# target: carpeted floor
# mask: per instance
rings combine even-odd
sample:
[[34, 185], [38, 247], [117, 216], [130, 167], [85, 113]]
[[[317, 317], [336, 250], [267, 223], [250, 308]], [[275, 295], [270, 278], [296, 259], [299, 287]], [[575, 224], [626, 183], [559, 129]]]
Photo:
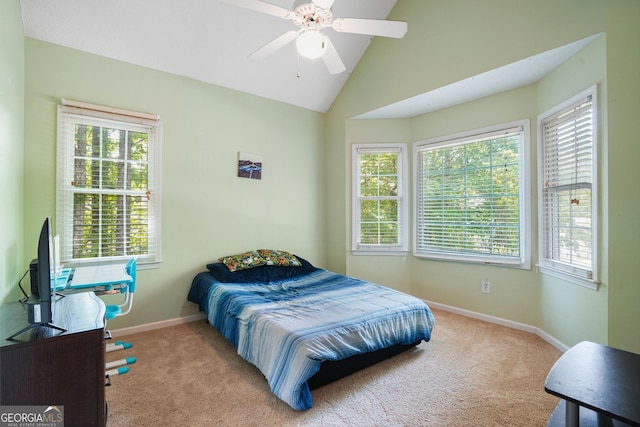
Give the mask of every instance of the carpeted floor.
[[313, 407], [306, 411], [295, 411], [272, 394], [262, 374], [253, 366], [241, 359], [230, 344], [204, 320], [118, 338], [133, 343], [132, 349], [107, 354], [107, 361], [130, 356], [138, 358], [128, 374], [112, 378], [112, 385], [106, 392], [109, 410], [107, 427], [156, 426], [481, 426], [544, 426], [559, 399], [544, 392], [544, 379], [561, 352], [535, 335], [501, 326], [434, 309], [436, 322], [431, 341], [400, 355], [313, 391]]

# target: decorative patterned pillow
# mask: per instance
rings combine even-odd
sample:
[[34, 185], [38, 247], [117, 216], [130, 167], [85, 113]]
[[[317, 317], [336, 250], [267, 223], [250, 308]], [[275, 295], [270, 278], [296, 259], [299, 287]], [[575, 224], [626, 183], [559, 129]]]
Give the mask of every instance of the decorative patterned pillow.
[[266, 264], [266, 261], [255, 251], [250, 251], [239, 254], [227, 256], [218, 259], [232, 272], [251, 268], [261, 266]]
[[262, 259], [264, 260], [266, 265], [298, 267], [302, 266], [301, 262], [292, 254], [286, 251], [279, 250], [265, 249], [258, 249], [257, 252]]
[[302, 265], [301, 267], [285, 267], [264, 265], [258, 267], [231, 272], [223, 263], [217, 262], [208, 264], [207, 268], [214, 277], [219, 281], [223, 283], [237, 283], [260, 284], [271, 283], [290, 279], [309, 274], [319, 269], [310, 264], [312, 263], [297, 255], [295, 256]]

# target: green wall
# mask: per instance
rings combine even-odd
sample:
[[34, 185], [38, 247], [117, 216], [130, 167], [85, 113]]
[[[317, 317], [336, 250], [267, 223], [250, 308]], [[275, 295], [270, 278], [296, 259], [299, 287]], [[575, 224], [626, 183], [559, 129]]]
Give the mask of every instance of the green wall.
[[[412, 258], [412, 291], [423, 298], [434, 301], [527, 324], [537, 324], [536, 286], [529, 270], [525, 270], [473, 264], [464, 264]], [[416, 117], [411, 122], [413, 138], [417, 141], [483, 128], [493, 125], [525, 119], [529, 119], [529, 126], [533, 128], [535, 121], [535, 87], [527, 86], [522, 88]], [[525, 153], [533, 181], [534, 175], [535, 144], [530, 139], [529, 144], [530, 153]], [[491, 294], [481, 294], [481, 283], [484, 278], [490, 281]]]
[[638, 219], [640, 208], [640, 198], [636, 197], [640, 180], [640, 168], [637, 163], [640, 158], [640, 139], [638, 135], [637, 126], [640, 115], [640, 2], [636, 0], [609, 0], [606, 17], [607, 37], [608, 116], [609, 142], [607, 157], [609, 179], [609, 254], [608, 258], [610, 287], [609, 292], [609, 342], [613, 345], [640, 353], [640, 285], [637, 269], [640, 258], [637, 247], [640, 240], [640, 225]]
[[[192, 276], [217, 256], [260, 246], [290, 249], [324, 267], [384, 283], [434, 301], [535, 326], [569, 346], [585, 338], [640, 353], [640, 284], [635, 275], [640, 228], [636, 220], [640, 199], [633, 197], [640, 173], [636, 164], [640, 151], [635, 123], [640, 115], [640, 49], [640, 2], [633, 0], [399, 0], [389, 18], [408, 21], [409, 31], [401, 41], [376, 37], [326, 115], [22, 37], [19, 0], [0, 3], [0, 163], [0, 181], [4, 203], [0, 210], [2, 300], [17, 299], [17, 282], [35, 251], [36, 232], [43, 217], [55, 212], [55, 106], [64, 98], [159, 114], [163, 122], [162, 267], [140, 271], [135, 311], [109, 325], [114, 329], [184, 316], [197, 312], [185, 299]], [[531, 152], [535, 152], [535, 117], [540, 112], [597, 80], [603, 105], [601, 165], [601, 231], [603, 284], [596, 292], [530, 271], [454, 263], [441, 263], [408, 257], [355, 257], [350, 254], [350, 145], [356, 142], [411, 142], [435, 136], [527, 117], [532, 120]], [[462, 105], [408, 119], [364, 123], [352, 117], [598, 33], [605, 33], [588, 56], [577, 57], [537, 84]], [[262, 182], [234, 177], [238, 150], [262, 154], [266, 169]], [[590, 60], [590, 70], [575, 81], [565, 76]], [[491, 281], [491, 295], [480, 294], [479, 281], [487, 276]], [[535, 163], [532, 159], [532, 194], [536, 194]], [[535, 219], [535, 199], [530, 210]]]
[[[333, 231], [327, 243], [329, 268], [367, 278], [385, 277], [388, 284], [401, 289], [409, 288], [416, 295], [435, 302], [531, 325], [568, 346], [583, 340], [590, 340], [640, 352], [640, 311], [635, 307], [640, 298], [640, 284], [633, 271], [638, 258], [634, 243], [638, 241], [640, 229], [633, 217], [638, 208], [638, 200], [627, 201], [635, 183], [640, 182], [639, 169], [634, 164], [639, 148], [633, 124], [639, 115], [638, 50], [640, 15], [637, 2], [630, 0], [561, 0], [519, 1], [501, 0], [473, 1], [399, 0], [389, 18], [408, 21], [409, 31], [401, 41], [375, 38], [327, 115], [327, 168], [328, 182], [345, 181], [344, 191], [328, 191], [326, 197], [329, 208], [327, 228]], [[349, 249], [351, 228], [350, 145], [359, 142], [375, 142], [371, 132], [380, 125], [375, 121], [351, 120], [355, 116], [432, 90], [596, 34], [604, 34], [538, 83], [461, 105], [407, 119], [403, 128], [377, 142], [407, 141], [407, 128], [412, 142], [529, 117], [531, 128], [531, 166], [532, 270], [524, 270], [460, 263], [430, 261], [413, 257], [352, 256]], [[600, 183], [601, 287], [595, 291], [542, 275], [534, 268], [537, 257], [537, 198], [536, 116], [597, 82], [599, 89], [601, 111], [600, 124]], [[482, 294], [479, 284], [484, 277], [491, 281], [491, 294]], [[395, 282], [390, 271], [401, 273]]]
[[0, 301], [11, 298], [15, 300], [22, 297], [18, 287], [18, 282], [26, 269], [22, 258], [23, 200], [22, 196], [23, 176], [24, 80], [24, 40], [19, 0], [0, 1], [0, 186], [1, 190], [0, 219]]
[[[598, 341], [605, 344], [609, 342], [607, 326], [608, 312], [608, 296], [610, 291], [608, 230], [609, 222], [609, 199], [608, 166], [605, 155], [608, 151], [608, 100], [606, 64], [606, 36], [603, 35], [592, 42], [548, 75], [537, 84], [537, 114], [543, 113], [593, 85], [598, 84], [598, 130], [597, 134], [599, 146], [598, 178], [600, 214], [599, 233], [601, 237], [598, 266], [601, 283], [598, 292], [545, 275], [538, 274], [540, 303], [539, 307], [540, 317], [538, 325], [544, 330], [563, 342], [572, 344], [582, 340]], [[567, 300], [578, 309], [567, 310]]]
[[[162, 263], [159, 268], [139, 271], [134, 308], [130, 314], [109, 322], [112, 329], [176, 318], [197, 313], [197, 307], [185, 301], [193, 276], [220, 256], [263, 247], [289, 250], [319, 265], [324, 263], [323, 233], [318, 225], [324, 222], [322, 204], [323, 184], [321, 174], [324, 116], [319, 113], [212, 85], [26, 38], [25, 147], [25, 254], [22, 261], [26, 263], [35, 249], [38, 227], [45, 215], [55, 215], [56, 106], [62, 98], [157, 114], [162, 120]], [[236, 177], [239, 151], [262, 155], [264, 167], [262, 180], [253, 180]]]
[[[369, 256], [351, 255], [351, 215], [345, 227], [348, 231], [346, 239], [348, 274], [357, 277], [394, 288], [404, 292], [411, 293], [411, 270], [410, 266], [411, 258], [403, 256]], [[386, 120], [349, 120], [346, 124], [346, 131], [347, 151], [346, 155], [349, 162], [351, 161], [351, 145], [357, 143], [407, 143], [408, 176], [411, 176], [411, 128], [407, 119], [388, 119]], [[351, 163], [348, 164], [346, 180], [349, 197], [351, 197]], [[408, 190], [410, 195], [411, 188], [409, 185]], [[350, 200], [346, 206], [350, 206]], [[349, 216], [351, 211], [348, 208]]]

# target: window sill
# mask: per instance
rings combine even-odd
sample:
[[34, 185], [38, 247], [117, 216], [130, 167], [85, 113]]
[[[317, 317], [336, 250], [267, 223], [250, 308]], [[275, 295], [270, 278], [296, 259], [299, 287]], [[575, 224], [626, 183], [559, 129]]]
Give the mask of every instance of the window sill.
[[[78, 260], [71, 262], [66, 262], [62, 264], [66, 268], [71, 268], [85, 266], [92, 266], [99, 265], [101, 266], [115, 264], [121, 264], [125, 263], [129, 260], [128, 256], [116, 259], [104, 259], [97, 258]], [[146, 261], [142, 258], [138, 258], [136, 266], [136, 270], [142, 270], [155, 269], [160, 268], [162, 261], [160, 260], [150, 261]]]
[[137, 269], [140, 270], [145, 270], [156, 269], [160, 268], [162, 261], [153, 261], [151, 262], [142, 262], [137, 265]]
[[524, 263], [519, 260], [507, 260], [509, 259], [502, 260], [480, 256], [475, 257], [469, 256], [459, 256], [443, 254], [433, 254], [413, 253], [416, 258], [426, 259], [434, 261], [453, 262], [459, 263], [474, 264], [518, 269], [529, 270], [531, 269], [531, 263]]
[[377, 250], [355, 249], [351, 250], [353, 256], [372, 256], [370, 255], [377, 256], [406, 256], [409, 252], [406, 250]]
[[564, 271], [537, 264], [536, 266], [541, 273], [547, 275], [593, 290], [598, 292], [600, 282], [573, 275]]

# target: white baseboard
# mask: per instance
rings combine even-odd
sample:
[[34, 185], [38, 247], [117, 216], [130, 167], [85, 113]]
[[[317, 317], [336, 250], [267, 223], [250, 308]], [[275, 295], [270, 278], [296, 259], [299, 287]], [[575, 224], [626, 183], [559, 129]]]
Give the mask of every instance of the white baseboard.
[[198, 314], [177, 318], [161, 321], [141, 325], [113, 330], [111, 332], [111, 337], [116, 338], [137, 333], [145, 332], [166, 327], [207, 319], [204, 313], [198, 313]]
[[566, 352], [569, 348], [569, 347], [547, 333], [546, 332], [539, 329], [536, 329], [536, 335], [540, 336], [543, 339], [548, 342], [559, 350], [563, 352]]
[[425, 300], [426, 303], [431, 307], [468, 317], [477, 319], [523, 331], [535, 334], [562, 352], [565, 352], [570, 348], [539, 328], [529, 325], [501, 318], [472, 311]]
[[[535, 334], [562, 352], [566, 352], [569, 347], [539, 328], [529, 325], [497, 317], [480, 313], [443, 304], [425, 300], [430, 307], [476, 319]], [[135, 326], [113, 330], [111, 334], [113, 338], [149, 331], [162, 328], [206, 319], [205, 313], [198, 313], [198, 314]]]

